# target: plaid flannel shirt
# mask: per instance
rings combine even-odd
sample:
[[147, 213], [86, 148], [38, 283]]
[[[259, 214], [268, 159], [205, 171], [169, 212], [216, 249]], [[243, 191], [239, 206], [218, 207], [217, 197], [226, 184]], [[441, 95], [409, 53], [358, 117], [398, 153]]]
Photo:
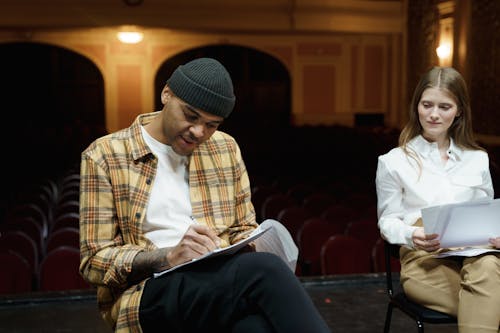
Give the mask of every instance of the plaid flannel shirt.
[[[135, 255], [142, 251], [150, 251], [157, 247], [145, 237], [142, 228], [150, 193], [157, 169], [157, 159], [143, 140], [140, 126], [146, 124], [159, 114], [156, 112], [139, 115], [130, 127], [98, 139], [94, 142], [82, 153], [81, 166], [80, 207], [80, 234], [81, 254], [80, 273], [88, 282], [97, 287], [97, 301], [102, 317], [118, 332], [142, 332], [139, 322], [139, 305], [145, 281], [131, 286], [127, 281]], [[248, 175], [238, 145], [232, 137], [217, 130], [211, 138], [196, 148], [189, 159], [189, 175], [190, 195], [193, 215], [199, 223], [203, 223], [214, 229], [229, 245], [243, 238], [257, 226], [254, 209], [251, 200], [251, 191]]]

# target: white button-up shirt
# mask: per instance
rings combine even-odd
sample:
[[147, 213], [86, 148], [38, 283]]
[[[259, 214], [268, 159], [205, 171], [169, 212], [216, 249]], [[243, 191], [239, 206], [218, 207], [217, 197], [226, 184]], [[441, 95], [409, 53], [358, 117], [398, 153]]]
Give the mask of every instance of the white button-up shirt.
[[412, 226], [421, 216], [421, 209], [432, 206], [474, 200], [482, 198], [493, 198], [494, 194], [487, 153], [480, 150], [464, 150], [455, 145], [452, 138], [447, 152], [449, 159], [444, 165], [436, 142], [429, 142], [419, 135], [408, 143], [409, 150], [414, 152], [419, 162], [406, 154], [401, 147], [395, 148], [383, 155], [379, 156], [376, 177], [378, 224], [382, 237], [391, 243], [405, 245], [413, 248], [412, 234], [416, 227]]

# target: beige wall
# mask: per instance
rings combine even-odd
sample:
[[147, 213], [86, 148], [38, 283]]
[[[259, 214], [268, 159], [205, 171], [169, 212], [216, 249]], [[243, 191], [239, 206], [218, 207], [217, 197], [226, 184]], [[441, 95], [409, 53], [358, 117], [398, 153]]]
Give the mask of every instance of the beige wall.
[[255, 33], [249, 34], [178, 32], [165, 29], [144, 29], [145, 38], [141, 43], [134, 45], [121, 44], [115, 37], [116, 28], [94, 28], [90, 29], [41, 30], [29, 36], [10, 35], [4, 32], [0, 37], [0, 41], [29, 41], [46, 43], [63, 47], [79, 53], [93, 61], [100, 70], [104, 78], [107, 128], [110, 132], [127, 126], [139, 112], [147, 112], [154, 109], [154, 80], [156, 72], [163, 62], [176, 54], [189, 49], [210, 45], [225, 44], [243, 46], [257, 49], [279, 59], [289, 71], [291, 79], [293, 120], [296, 125], [313, 124], [334, 124], [353, 125], [355, 113], [385, 113], [388, 125], [397, 126], [397, 115], [401, 107], [402, 78], [401, 74], [402, 42], [402, 33], [385, 33], [369, 34], [355, 33], [281, 34]]
[[[156, 71], [165, 60], [181, 51], [209, 45], [230, 44], [254, 48], [278, 58], [289, 71], [292, 91], [291, 111], [295, 125], [312, 124], [336, 124], [353, 125], [354, 113], [385, 113], [388, 126], [398, 126], [405, 74], [403, 70], [406, 1], [336, 0], [241, 0], [237, 1], [214, 0], [207, 3], [196, 0], [177, 2], [151, 1], [141, 6], [129, 8], [117, 5], [114, 0], [101, 0], [99, 6], [91, 5], [85, 0], [76, 0], [68, 7], [49, 0], [42, 5], [35, 1], [30, 0], [25, 4], [12, 3], [4, 7], [0, 15], [0, 24], [12, 28], [0, 30], [0, 42], [15, 41], [29, 41], [47, 43], [67, 48], [83, 55], [96, 64], [104, 77], [107, 128], [110, 132], [127, 126], [137, 113], [151, 111], [154, 106], [154, 80]], [[145, 39], [137, 45], [120, 45], [115, 36], [123, 21], [138, 25], [144, 31]], [[73, 26], [86, 26], [86, 29], [77, 29]], [[108, 27], [97, 27], [107, 22]]]

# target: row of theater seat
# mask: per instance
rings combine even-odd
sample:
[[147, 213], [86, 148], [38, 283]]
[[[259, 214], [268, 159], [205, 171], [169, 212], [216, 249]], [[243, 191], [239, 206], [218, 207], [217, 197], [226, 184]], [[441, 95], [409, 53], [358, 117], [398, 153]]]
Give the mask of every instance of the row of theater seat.
[[50, 291], [89, 288], [78, 273], [78, 268], [80, 259], [79, 252], [79, 173], [73, 171], [56, 180], [47, 180], [33, 187], [32, 191], [25, 193], [9, 206], [0, 225], [0, 264], [4, 267], [10, 267], [0, 272], [0, 294], [36, 291]]
[[28, 293], [34, 291], [55, 291], [81, 289], [87, 289], [91, 287], [82, 279], [78, 273], [78, 267], [80, 259], [79, 249], [69, 246], [60, 246], [49, 252], [42, 260], [37, 270], [34, 269], [23, 256], [14, 250], [4, 250], [0, 251], [0, 263], [4, 268], [0, 274], [0, 294], [7, 294]]
[[351, 222], [344, 228], [321, 217], [314, 217], [306, 220], [297, 233], [297, 245], [299, 249], [299, 265], [297, 275], [324, 275], [370, 273], [383, 271], [383, 265], [380, 265], [380, 246], [381, 240], [378, 233], [377, 227], [373, 220], [364, 219]]
[[337, 184], [324, 185], [320, 186], [306, 182], [296, 182], [283, 189], [273, 184], [263, 184], [255, 185], [252, 189], [252, 199], [258, 220], [275, 219], [281, 222], [289, 231], [299, 249], [299, 259], [296, 273], [301, 276], [318, 275], [369, 273], [383, 271], [383, 265], [380, 265], [381, 256], [380, 245], [382, 241], [377, 226], [376, 199], [373, 193], [369, 191], [346, 190]]
[[[279, 220], [291, 233], [299, 248], [300, 254], [296, 273], [300, 276], [317, 275], [368, 273], [382, 271], [384, 266], [380, 264], [380, 241], [376, 221], [376, 215], [373, 193], [358, 191], [343, 191], [336, 193], [340, 186], [330, 186], [330, 190], [305, 183], [290, 184], [285, 190], [273, 185], [257, 185], [252, 188], [252, 199], [259, 221], [269, 218]], [[0, 251], [10, 256], [7, 260], [13, 261], [12, 254], [23, 257], [30, 267], [32, 276], [30, 290], [55, 290], [88, 287], [78, 274], [79, 255], [78, 212], [78, 198], [79, 175], [75, 173], [66, 176], [57, 182], [46, 184], [40, 187], [35, 200], [24, 202], [10, 210], [7, 221], [3, 225], [0, 240]], [[15, 249], [14, 243], [20, 244], [25, 241], [20, 238], [31, 238], [31, 242], [35, 244], [37, 255], [31, 255]], [[31, 223], [39, 224], [38, 233], [34, 231], [28, 232], [26, 226]], [[54, 276], [50, 280], [54, 282], [49, 287], [44, 276], [50, 271], [54, 271]], [[67, 260], [66, 265], [59, 260]], [[23, 279], [16, 279], [17, 284]], [[7, 241], [10, 237], [15, 241]], [[67, 267], [68, 273], [63, 272]]]

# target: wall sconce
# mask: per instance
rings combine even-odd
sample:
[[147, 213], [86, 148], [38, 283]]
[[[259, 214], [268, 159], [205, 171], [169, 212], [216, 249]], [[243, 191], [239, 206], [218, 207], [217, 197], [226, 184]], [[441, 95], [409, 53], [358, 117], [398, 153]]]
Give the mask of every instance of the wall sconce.
[[436, 52], [438, 57], [439, 65], [442, 66], [452, 66], [453, 60], [454, 36], [454, 17], [455, 1], [442, 1], [438, 4], [439, 14], [439, 28], [438, 47], [436, 48]]
[[451, 66], [452, 64], [453, 52], [453, 42], [452, 38], [448, 36], [444, 36], [444, 38], [442, 37], [440, 41], [439, 45], [436, 49], [436, 53], [438, 57], [439, 65], [442, 66]]
[[451, 55], [451, 48], [450, 44], [441, 44], [436, 50], [437, 55], [439, 58], [439, 59], [444, 61], [445, 60], [449, 59]]
[[125, 26], [127, 27], [123, 27], [117, 34], [117, 37], [120, 42], [128, 44], [136, 44], [142, 41], [144, 36], [144, 34], [135, 27]]

